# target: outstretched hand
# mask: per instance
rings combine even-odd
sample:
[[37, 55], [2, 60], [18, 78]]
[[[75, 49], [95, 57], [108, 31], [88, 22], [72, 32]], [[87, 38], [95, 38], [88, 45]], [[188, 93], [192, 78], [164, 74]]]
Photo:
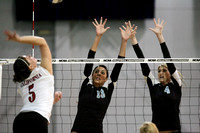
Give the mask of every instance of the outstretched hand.
[[5, 32], [4, 30], [4, 34], [7, 36], [6, 40], [10, 40], [17, 41], [19, 39], [19, 35], [17, 34], [15, 33], [17, 32], [13, 32], [6, 30]]
[[96, 28], [96, 35], [98, 36], [102, 36], [109, 28], [110, 30], [110, 27], [106, 27], [105, 29], [105, 25], [107, 21], [107, 19], [104, 20], [104, 23], [103, 21], [103, 17], [101, 17], [100, 22], [99, 24], [98, 22], [95, 18], [94, 21], [93, 23], [92, 21], [93, 24]]
[[[121, 29], [121, 27], [119, 28], [121, 32], [121, 36], [123, 40], [127, 41], [131, 36], [132, 29], [131, 31], [132, 27], [130, 21], [129, 22], [125, 22], [126, 28], [123, 24], [122, 27]], [[133, 24], [133, 26], [134, 26], [134, 25]], [[122, 30], [122, 28], [123, 28], [123, 29]]]
[[137, 25], [136, 27], [134, 23], [131, 27], [131, 22], [129, 20], [129, 25], [131, 32], [131, 36], [130, 37], [132, 41], [135, 37], [136, 39], [136, 35], [137, 31], [136, 33], [137, 29]]
[[156, 35], [161, 34], [162, 34], [163, 29], [167, 22], [166, 23], [163, 19], [161, 22], [159, 17], [156, 23], [156, 19], [155, 18], [153, 19], [155, 27], [153, 28], [149, 28], [149, 30], [153, 31]]

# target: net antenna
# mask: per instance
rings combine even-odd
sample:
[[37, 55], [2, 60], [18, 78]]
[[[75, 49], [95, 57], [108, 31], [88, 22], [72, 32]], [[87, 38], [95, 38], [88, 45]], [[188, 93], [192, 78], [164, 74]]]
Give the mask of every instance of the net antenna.
[[[34, 36], [34, 3], [35, 5], [34, 0], [33, 1], [33, 6], [32, 19], [32, 36]], [[34, 57], [34, 43], [32, 46], [32, 57]]]

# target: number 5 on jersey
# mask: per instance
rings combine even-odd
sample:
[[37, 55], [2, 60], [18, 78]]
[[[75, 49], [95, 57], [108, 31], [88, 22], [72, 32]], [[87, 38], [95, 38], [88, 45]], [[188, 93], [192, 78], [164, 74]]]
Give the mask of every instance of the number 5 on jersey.
[[34, 91], [31, 90], [34, 88], [34, 84], [33, 84], [29, 86], [28, 87], [29, 91], [29, 95], [30, 95], [28, 99], [30, 102], [34, 102], [36, 97], [36, 95]]

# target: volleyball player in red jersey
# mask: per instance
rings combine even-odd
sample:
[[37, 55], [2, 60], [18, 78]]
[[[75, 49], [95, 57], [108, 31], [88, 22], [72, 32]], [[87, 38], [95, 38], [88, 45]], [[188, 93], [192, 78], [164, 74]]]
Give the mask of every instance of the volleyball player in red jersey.
[[[182, 92], [181, 90], [182, 86], [181, 76], [173, 63], [161, 64], [158, 68], [158, 79], [159, 81], [156, 80], [154, 76], [151, 72], [149, 67], [147, 63], [141, 63], [141, 69], [146, 81], [149, 88], [151, 100], [152, 114], [152, 122], [155, 123], [160, 133], [180, 133], [181, 131], [180, 119], [179, 116], [180, 112], [179, 108], [181, 100]], [[150, 28], [150, 30], [154, 32], [157, 37], [160, 44], [161, 48], [164, 58], [171, 58], [170, 54], [168, 49], [162, 32], [164, 27], [166, 24], [163, 19], [162, 21], [154, 19], [155, 28]], [[137, 28], [137, 26], [133, 31], [133, 27], [131, 27], [132, 29], [132, 35], [131, 39], [133, 48], [138, 58], [144, 58], [144, 56], [140, 48], [136, 38], [135, 36]]]
[[18, 84], [18, 91], [22, 97], [23, 102], [23, 106], [19, 114], [15, 118], [13, 125], [13, 133], [48, 133], [48, 123], [50, 122], [50, 118], [53, 104], [59, 101], [62, 96], [62, 92], [54, 92], [54, 79], [52, 65], [52, 59], [50, 50], [48, 45], [45, 39], [41, 37], [33, 36], [20, 36], [14, 32], [9, 31], [5, 31], [5, 35], [7, 36], [7, 40], [18, 42], [23, 44], [38, 45], [40, 49], [41, 57], [41, 64], [37, 67], [37, 61], [34, 57], [30, 56], [23, 55], [18, 57], [15, 61], [13, 66], [14, 72], [14, 77], [13, 81]]
[[[106, 88], [104, 85], [108, 78], [108, 71], [105, 65], [100, 65], [94, 68], [93, 72], [92, 72], [93, 64], [87, 64], [85, 65], [84, 74], [86, 78], [85, 79], [82, 83], [82, 84], [79, 95], [78, 109], [76, 117], [73, 126], [71, 130], [72, 133], [103, 133], [103, 120], [110, 102], [114, 88], [115, 88], [122, 65], [122, 63], [117, 63], [114, 67], [111, 74], [110, 79], [111, 77], [111, 84], [110, 82]], [[103, 34], [110, 28], [108, 27], [104, 27], [107, 21], [107, 18], [103, 23], [103, 19], [101, 16], [100, 22], [99, 24], [95, 18], [93, 24], [96, 28], [96, 36], [94, 40], [93, 44], [90, 49], [88, 54], [88, 58], [94, 58], [96, 53], [97, 47]], [[130, 37], [131, 33], [131, 31], [129, 28], [128, 23], [126, 23], [126, 27], [120, 28], [121, 34], [121, 46], [118, 58], [125, 58], [126, 47], [127, 41]], [[91, 75], [91, 71], [92, 73], [92, 83], [89, 82], [89, 76]]]

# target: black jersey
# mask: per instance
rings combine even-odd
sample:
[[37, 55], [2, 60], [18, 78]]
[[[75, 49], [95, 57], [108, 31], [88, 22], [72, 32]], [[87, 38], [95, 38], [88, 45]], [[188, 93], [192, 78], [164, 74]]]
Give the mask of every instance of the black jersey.
[[[159, 130], [159, 131], [174, 130], [181, 130], [180, 123], [179, 112], [180, 114], [179, 108], [182, 94], [181, 89], [181, 83], [180, 78], [176, 69], [173, 63], [167, 63], [168, 69], [171, 75], [171, 82], [164, 86], [160, 83], [156, 81], [154, 77], [151, 73], [150, 69], [147, 63], [141, 63], [141, 65], [142, 71], [144, 76], [147, 77], [147, 83], [149, 88], [151, 100], [152, 112], [152, 122], [155, 123]], [[164, 58], [171, 58], [167, 47], [165, 43], [165, 42], [161, 44], [160, 44]], [[141, 58], [145, 58], [138, 44], [135, 45], [133, 45], [133, 47], [136, 53], [137, 57]]]
[[154, 85], [152, 80], [156, 80], [149, 77], [147, 78], [147, 82], [149, 89], [151, 98], [152, 114], [152, 122], [155, 123], [159, 130], [159, 131], [174, 130], [179, 130], [180, 132], [180, 122], [179, 113], [180, 113], [179, 109], [181, 98], [181, 87], [175, 79], [176, 78], [172, 77], [172, 82], [171, 82], [164, 86], [163, 85], [159, 83]]
[[[84, 72], [85, 77], [87, 78], [83, 81], [79, 95], [78, 109], [74, 124], [71, 130], [72, 131], [74, 131], [78, 133], [103, 133], [103, 120], [110, 102], [111, 101], [111, 97], [114, 89], [114, 85], [113, 82], [116, 82], [118, 78], [119, 73], [123, 64], [119, 63], [114, 66], [111, 76], [111, 83], [109, 83], [107, 88], [105, 87], [101, 87], [97, 88], [90, 83], [88, 78], [90, 75], [92, 70], [93, 64], [86, 64]], [[95, 52], [90, 50], [88, 56], [88, 58], [93, 58], [95, 54]]]

